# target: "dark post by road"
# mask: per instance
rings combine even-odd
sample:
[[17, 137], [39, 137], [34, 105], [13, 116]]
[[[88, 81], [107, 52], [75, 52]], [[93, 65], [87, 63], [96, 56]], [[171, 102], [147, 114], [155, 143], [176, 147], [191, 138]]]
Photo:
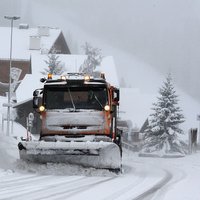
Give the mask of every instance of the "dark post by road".
[[10, 39], [10, 57], [9, 72], [9, 86], [8, 97], [7, 112], [7, 131], [6, 135], [9, 136], [10, 128], [10, 108], [12, 107], [11, 102], [11, 75], [12, 59], [12, 44], [13, 28], [13, 21], [16, 20], [20, 19], [20, 17], [14, 16], [4, 16], [4, 18], [11, 21], [11, 25], [10, 28], [11, 26]]

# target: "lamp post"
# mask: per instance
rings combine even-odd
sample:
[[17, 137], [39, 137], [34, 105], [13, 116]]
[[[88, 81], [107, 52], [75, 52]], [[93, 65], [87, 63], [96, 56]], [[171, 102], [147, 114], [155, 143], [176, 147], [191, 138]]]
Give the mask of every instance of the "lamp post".
[[11, 75], [12, 59], [12, 43], [13, 27], [13, 21], [16, 20], [20, 19], [20, 17], [14, 16], [4, 16], [4, 18], [11, 21], [11, 26], [10, 41], [10, 56], [9, 71], [9, 85], [8, 98], [7, 113], [7, 131], [6, 135], [9, 136], [10, 124], [10, 115], [11, 99]]

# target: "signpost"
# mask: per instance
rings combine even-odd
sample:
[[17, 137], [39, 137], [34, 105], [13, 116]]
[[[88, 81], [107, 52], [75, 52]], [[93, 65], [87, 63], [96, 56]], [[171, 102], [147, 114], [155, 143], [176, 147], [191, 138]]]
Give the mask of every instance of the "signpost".
[[29, 141], [32, 139], [31, 136], [31, 131], [33, 126], [34, 114], [33, 113], [29, 113], [29, 114], [27, 118], [27, 136], [26, 140]]
[[14, 67], [12, 67], [11, 70], [11, 75], [10, 75], [12, 80], [11, 87], [11, 100], [14, 95], [14, 90], [16, 89], [18, 82], [19, 79], [22, 71], [21, 69]]
[[13, 24], [14, 20], [17, 20], [21, 17], [13, 16], [4, 16], [5, 19], [10, 20], [11, 24], [10, 41], [10, 56], [9, 71], [8, 78], [9, 76], [9, 85], [8, 98], [7, 117], [7, 131], [6, 135], [9, 136], [10, 128], [10, 111], [11, 107], [10, 109], [11, 99], [11, 76], [12, 60], [12, 44], [13, 28]]
[[200, 115], [198, 113], [197, 117], [197, 121], [199, 121], [198, 135], [198, 143], [200, 146]]

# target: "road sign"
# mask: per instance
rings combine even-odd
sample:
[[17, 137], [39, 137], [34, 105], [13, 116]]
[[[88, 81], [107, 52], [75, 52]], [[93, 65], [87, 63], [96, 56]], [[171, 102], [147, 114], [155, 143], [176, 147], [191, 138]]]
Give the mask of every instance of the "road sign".
[[22, 70], [18, 68], [14, 67], [12, 67], [11, 70], [11, 77], [14, 81], [18, 81], [20, 77]]

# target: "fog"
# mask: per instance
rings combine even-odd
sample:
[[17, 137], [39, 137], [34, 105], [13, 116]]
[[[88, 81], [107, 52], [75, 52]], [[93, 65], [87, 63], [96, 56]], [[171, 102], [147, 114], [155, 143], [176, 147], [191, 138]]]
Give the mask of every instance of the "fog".
[[158, 92], [156, 89], [160, 87], [162, 76], [166, 76], [167, 73], [171, 72], [177, 86], [181, 88], [200, 102], [200, 84], [199, 73], [200, 58], [199, 54], [200, 50], [200, 16], [199, 12], [200, 8], [200, 2], [197, 0], [190, 1], [186, 0], [121, 0], [58, 0], [1, 0], [0, 5], [1, 17], [0, 21], [1, 25], [10, 25], [2, 19], [5, 14], [17, 14], [21, 16], [20, 23], [28, 23], [32, 26], [45, 25], [58, 27], [62, 29], [72, 52], [73, 53], [81, 53], [81, 47], [86, 41], [91, 43], [94, 46], [102, 49], [103, 54], [108, 55], [113, 55], [114, 57], [120, 79], [125, 77], [126, 85], [139, 88], [142, 90]]

